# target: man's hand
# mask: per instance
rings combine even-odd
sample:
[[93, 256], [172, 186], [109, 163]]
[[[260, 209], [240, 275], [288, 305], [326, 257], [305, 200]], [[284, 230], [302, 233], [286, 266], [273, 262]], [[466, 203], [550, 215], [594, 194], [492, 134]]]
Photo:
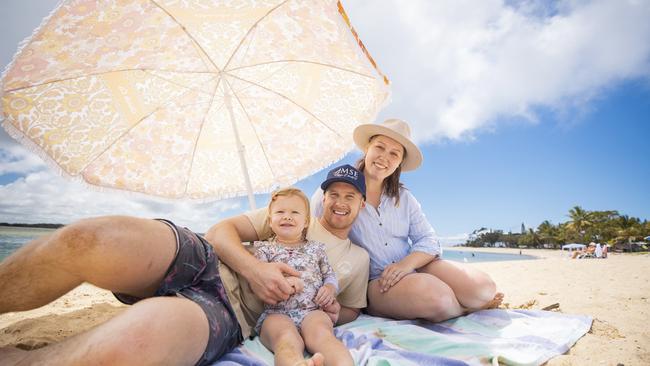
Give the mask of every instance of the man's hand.
[[380, 291], [382, 293], [387, 291], [393, 286], [397, 283], [406, 275], [413, 272], [414, 268], [404, 264], [401, 260], [400, 262], [391, 264], [385, 267], [380, 278], [379, 277]]
[[265, 303], [274, 305], [281, 301], [285, 300], [294, 293], [294, 289], [289, 282], [286, 277], [299, 277], [301, 273], [288, 265], [283, 263], [270, 263], [260, 262], [253, 270], [247, 278], [252, 291]]
[[339, 316], [341, 307], [338, 301], [334, 300], [332, 303], [326, 306], [322, 306], [321, 309], [329, 316], [332, 321], [334, 326], [336, 326]]
[[313, 301], [322, 308], [331, 304], [335, 301], [335, 296], [336, 290], [334, 286], [330, 284], [326, 284], [319, 289]]

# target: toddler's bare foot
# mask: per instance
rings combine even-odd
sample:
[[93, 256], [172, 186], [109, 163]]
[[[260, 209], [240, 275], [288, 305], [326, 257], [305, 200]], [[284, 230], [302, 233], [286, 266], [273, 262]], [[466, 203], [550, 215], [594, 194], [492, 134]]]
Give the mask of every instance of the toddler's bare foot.
[[320, 353], [316, 352], [307, 362], [308, 366], [323, 366], [324, 364], [324, 356]]

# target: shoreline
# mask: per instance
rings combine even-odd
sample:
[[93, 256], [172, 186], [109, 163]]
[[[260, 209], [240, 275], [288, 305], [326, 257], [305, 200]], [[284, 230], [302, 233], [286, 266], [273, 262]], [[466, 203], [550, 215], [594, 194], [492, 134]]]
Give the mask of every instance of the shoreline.
[[[522, 249], [522, 254], [537, 256], [539, 260], [516, 260], [493, 262], [476, 262], [466, 264], [490, 274], [505, 297], [502, 308], [538, 310], [559, 302], [559, 308], [554, 310], [569, 314], [590, 315], [594, 320], [591, 330], [566, 353], [550, 360], [546, 365], [641, 365], [650, 364], [650, 329], [647, 325], [647, 319], [650, 314], [650, 279], [645, 274], [650, 266], [650, 254], [611, 253], [607, 259], [569, 259], [565, 251], [541, 249]], [[83, 284], [54, 302], [35, 310], [0, 315], [0, 347], [11, 345], [27, 349], [59, 341], [97, 325], [126, 309], [111, 293], [88, 284]], [[519, 254], [519, 248], [477, 248], [455, 247], [469, 251]]]

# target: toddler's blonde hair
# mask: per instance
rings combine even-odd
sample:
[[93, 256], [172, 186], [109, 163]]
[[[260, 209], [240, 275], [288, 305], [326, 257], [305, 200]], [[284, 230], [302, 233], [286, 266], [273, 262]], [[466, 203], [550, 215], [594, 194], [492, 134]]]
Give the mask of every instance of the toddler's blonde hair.
[[284, 187], [276, 190], [271, 193], [270, 201], [268, 205], [268, 211], [267, 218], [270, 222], [271, 214], [271, 208], [274, 202], [280, 197], [285, 197], [296, 196], [302, 199], [306, 209], [306, 225], [303, 231], [303, 239], [306, 239], [307, 228], [309, 225], [311, 219], [310, 210], [310, 204], [309, 200], [305, 194], [299, 189], [294, 187]]

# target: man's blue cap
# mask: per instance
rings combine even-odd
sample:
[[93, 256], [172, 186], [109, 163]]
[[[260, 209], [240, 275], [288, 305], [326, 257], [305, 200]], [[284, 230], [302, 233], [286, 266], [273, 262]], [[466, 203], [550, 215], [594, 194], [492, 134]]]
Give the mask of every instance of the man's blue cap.
[[366, 189], [365, 178], [362, 172], [348, 164], [336, 167], [328, 172], [327, 179], [320, 185], [324, 192], [332, 183], [339, 182], [347, 183], [355, 187], [362, 195], [365, 200], [366, 196]]

